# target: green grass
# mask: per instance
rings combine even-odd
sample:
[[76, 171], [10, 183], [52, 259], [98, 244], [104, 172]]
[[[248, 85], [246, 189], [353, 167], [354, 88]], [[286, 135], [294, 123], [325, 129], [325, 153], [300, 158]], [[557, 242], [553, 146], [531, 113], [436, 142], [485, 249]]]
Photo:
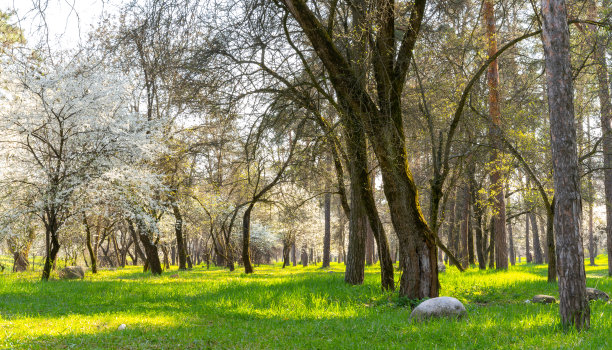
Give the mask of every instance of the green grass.
[[[504, 348], [524, 349], [561, 348], [612, 349], [612, 305], [601, 302], [591, 303], [591, 330], [581, 333], [560, 331], [558, 305], [540, 305], [523, 303], [537, 293], [558, 296], [557, 286], [546, 282], [546, 267], [522, 264], [504, 272], [470, 270], [462, 274], [452, 268], [441, 275], [442, 295], [456, 297], [466, 305], [470, 316], [460, 321], [436, 320], [420, 323], [409, 323], [410, 308], [393, 293], [380, 292], [377, 266], [367, 267], [365, 285], [351, 287], [343, 282], [343, 265], [334, 264], [330, 273], [315, 266], [282, 268], [278, 265], [258, 267], [254, 276], [218, 269], [206, 270], [200, 267], [188, 272], [170, 271], [157, 278], [143, 273], [139, 267], [113, 271], [103, 271], [96, 275], [88, 273], [84, 281], [59, 281], [39, 282], [39, 272], [20, 274], [0, 274], [0, 348], [17, 349], [96, 349], [200, 349], [204, 348], [357, 349]], [[597, 267], [587, 267], [587, 285], [612, 293], [612, 279], [607, 277], [607, 257], [598, 257]], [[117, 331], [119, 324], [127, 324], [127, 330]], [[177, 272], [180, 278], [171, 278]]]

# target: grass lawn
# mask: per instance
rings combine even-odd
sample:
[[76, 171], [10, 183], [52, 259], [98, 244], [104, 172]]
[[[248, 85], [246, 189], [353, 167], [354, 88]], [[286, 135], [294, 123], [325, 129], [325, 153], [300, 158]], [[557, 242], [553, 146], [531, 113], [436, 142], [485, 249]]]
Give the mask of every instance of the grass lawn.
[[[455, 296], [467, 306], [469, 316], [461, 321], [436, 320], [423, 323], [409, 323], [410, 301], [398, 299], [397, 293], [381, 293], [377, 267], [367, 267], [365, 285], [349, 286], [343, 283], [343, 265], [334, 264], [329, 272], [315, 266], [280, 269], [280, 265], [258, 267], [254, 275], [200, 267], [184, 272], [169, 271], [158, 277], [143, 274], [140, 267], [130, 267], [114, 271], [103, 271], [96, 275], [88, 273], [83, 281], [39, 281], [40, 273], [0, 274], [0, 348], [17, 349], [174, 349], [231, 348], [330, 349], [352, 349], [397, 348], [401, 349], [460, 348], [490, 349], [563, 348], [612, 349], [612, 304], [591, 302], [591, 330], [581, 333], [560, 331], [558, 305], [527, 304], [523, 302], [536, 294], [548, 294], [558, 297], [557, 286], [546, 282], [546, 267], [522, 264], [504, 272], [470, 270], [462, 274], [452, 267], [440, 275], [443, 296]], [[599, 256], [596, 267], [587, 267], [587, 285], [612, 293], [612, 279], [607, 277], [607, 257]], [[127, 324], [126, 330], [116, 330], [120, 324]], [[178, 278], [170, 277], [177, 272]]]

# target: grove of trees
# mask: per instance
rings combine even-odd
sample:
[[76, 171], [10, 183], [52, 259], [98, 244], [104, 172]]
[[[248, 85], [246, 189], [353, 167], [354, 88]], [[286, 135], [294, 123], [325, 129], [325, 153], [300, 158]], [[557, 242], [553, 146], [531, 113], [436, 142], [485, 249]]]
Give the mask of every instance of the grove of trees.
[[600, 251], [612, 256], [612, 109], [609, 59], [612, 52], [612, 6], [608, 0], [527, 2], [504, 0], [399, 1], [391, 0], [146, 0], [120, 3], [116, 13], [103, 13], [85, 42], [63, 50], [25, 36], [11, 8], [0, 13], [0, 248], [11, 254], [16, 272], [34, 268], [40, 256], [42, 280], [48, 280], [58, 266], [85, 264], [93, 270], [135, 264], [157, 276], [176, 264], [182, 271], [202, 264], [255, 273], [258, 265], [282, 262], [283, 268], [335, 262], [346, 264], [345, 283], [363, 284], [365, 264], [380, 264], [381, 289], [394, 290], [407, 299], [437, 298], [441, 289], [438, 273], [445, 263], [463, 271], [470, 268], [504, 270], [520, 261], [547, 265], [549, 283], [559, 283], [562, 324], [588, 330], [590, 323], [583, 259], [587, 251], [591, 265]]

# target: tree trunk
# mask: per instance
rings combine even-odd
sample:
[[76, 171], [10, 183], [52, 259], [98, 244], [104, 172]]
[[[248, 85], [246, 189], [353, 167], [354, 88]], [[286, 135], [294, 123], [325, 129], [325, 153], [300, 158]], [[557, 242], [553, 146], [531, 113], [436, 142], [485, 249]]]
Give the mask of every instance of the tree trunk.
[[589, 201], [589, 225], [588, 229], [589, 239], [589, 254], [590, 264], [591, 266], [595, 266], [595, 256], [596, 256], [594, 239], [593, 232], [593, 203]]
[[186, 270], [187, 257], [183, 235], [182, 229], [183, 225], [182, 215], [181, 214], [180, 209], [175, 202], [172, 207], [175, 218], [175, 233], [177, 245], [179, 266], [179, 270]]
[[460, 233], [459, 237], [460, 239], [460, 246], [459, 259], [463, 268], [467, 268], [469, 266], [468, 255], [468, 238], [469, 222], [470, 218], [469, 215], [470, 191], [468, 183], [464, 182], [461, 188], [461, 210]]
[[292, 264], [295, 267], [297, 264], [297, 259], [296, 254], [297, 256], [296, 249], [295, 239], [292, 243], [291, 249], [291, 253], [292, 257], [291, 256]]
[[148, 267], [153, 275], [162, 275], [162, 268], [161, 263], [159, 258], [158, 249], [157, 245], [152, 242], [149, 238], [147, 234], [140, 233], [139, 236], [142, 243], [144, 247], [146, 254], [146, 262]]
[[[508, 269], [508, 255], [505, 229], [506, 225], [505, 218], [505, 202], [503, 177], [501, 173], [502, 159], [499, 153], [502, 145], [499, 127], [501, 127], [501, 114], [500, 110], [499, 81], [498, 63], [496, 58], [489, 66], [488, 69], [487, 79], [489, 90], [489, 112], [492, 123], [497, 127], [490, 130], [492, 144], [497, 148], [493, 148], [491, 154], [491, 162], [495, 168], [491, 171], [490, 178], [491, 186], [494, 193], [493, 198], [493, 213], [495, 232], [495, 264], [497, 269]], [[497, 52], [496, 29], [493, 0], [484, 0], [484, 14], [486, 26], [488, 45], [488, 56], [491, 57]]]
[[526, 252], [525, 250], [526, 262], [531, 264], [532, 260], [532, 256], [530, 250], [530, 222], [530, 217], [527, 213], [525, 216], [525, 244]]
[[[350, 184], [350, 211], [348, 243], [348, 247], [346, 259], [345, 282], [354, 285], [362, 284], [364, 279], [365, 255], [365, 251], [366, 231], [369, 224], [360, 191], [358, 179], [351, 179]], [[354, 161], [350, 166], [349, 167], [355, 167]], [[359, 171], [359, 169], [354, 169], [349, 172]]]
[[550, 283], [556, 282], [557, 270], [556, 255], [555, 248], [554, 223], [555, 200], [553, 196], [553, 204], [550, 209], [550, 211], [547, 211], [547, 225], [546, 232], [548, 264], [548, 277], [547, 281]]
[[[330, 266], [330, 261], [331, 239], [331, 203], [331, 193], [325, 193], [324, 202], [324, 214], [325, 218], [324, 229], [323, 255], [322, 267], [326, 268]], [[288, 261], [288, 250], [286, 254]], [[284, 262], [283, 267], [286, 266]], [[285, 249], [282, 250], [285, 251]]]
[[249, 250], [250, 242], [250, 222], [251, 214], [254, 204], [255, 203], [250, 203], [245, 212], [243, 216], [242, 235], [242, 259], [245, 271], [245, 273], [249, 274], [254, 272], [250, 257], [250, 248]]
[[468, 169], [470, 181], [471, 201], [474, 214], [476, 221], [475, 225], [476, 247], [476, 253], [478, 260], [479, 269], [486, 270], [486, 239], [483, 239], [483, 231], [482, 222], [484, 214], [484, 210], [478, 200], [478, 188], [475, 176], [475, 167], [472, 165], [468, 165]]
[[303, 266], [304, 267], [308, 266], [309, 260], [308, 254], [307, 252], [307, 248], [304, 246], [301, 251], [301, 263]]
[[468, 259], [469, 265], [474, 265], [476, 264], [475, 260], [474, 247], [474, 227], [473, 222], [474, 224], [473, 217], [472, 213], [474, 208], [470, 205], [471, 210], [470, 210], [468, 222], [468, 241], [467, 239], [468, 247]]
[[515, 250], [513, 238], [512, 223], [508, 221], [508, 227], [507, 227], [509, 242], [509, 250], [510, 262], [513, 267], [516, 263], [516, 259]]
[[490, 234], [488, 251], [489, 253], [488, 264], [489, 262], [489, 268], [492, 269], [495, 267], [495, 251], [497, 248], [495, 245], [495, 236], [497, 235], [494, 218], [491, 218], [489, 229]]
[[555, 202], [554, 232], [556, 236], [557, 270], [559, 277], [559, 288], [561, 321], [564, 327], [574, 326], [578, 330], [588, 329], [590, 325], [590, 310], [587, 298], [582, 239], [580, 232], [581, 212], [580, 180], [579, 176], [573, 101], [573, 87], [570, 56], [570, 41], [565, 0], [542, 0], [542, 13], [543, 23], [542, 40], [544, 48], [550, 124]]
[[543, 262], [542, 250], [541, 248], [539, 236], [539, 232], [536, 218], [535, 213], [531, 212], [525, 215], [530, 216], [530, 221], [532, 226], [533, 244], [534, 256], [534, 260], [535, 264], [542, 264]]
[[13, 272], [23, 272], [27, 271], [28, 267], [29, 267], [28, 254], [20, 250], [13, 253], [14, 260], [13, 267]]
[[[127, 220], [128, 225], [128, 229], [131, 235], [133, 240], [134, 240], [135, 252], [136, 257], [140, 257], [146, 265], [147, 257], [140, 247], [139, 239], [139, 235], [136, 231], [132, 222], [133, 221]], [[138, 263], [135, 259], [134, 264]]]
[[90, 227], [85, 216], [83, 216], [83, 223], [85, 227], [86, 233], [86, 243], [90, 258], [91, 264], [91, 268], [93, 274], [97, 273], [97, 251], [95, 251], [92, 245], [91, 236], [91, 232]]
[[60, 247], [56, 232], [57, 228], [54, 222], [56, 220], [52, 220], [50, 227], [46, 229], [49, 239], [49, 249], [47, 257], [46, 255], [45, 263], [43, 268], [42, 279], [44, 281], [48, 281], [52, 269], [55, 264], [57, 255], [59, 251]]
[[370, 225], [368, 225], [366, 231], [366, 265], [372, 265], [374, 262], [374, 254], [375, 248], [374, 237], [373, 232]]
[[290, 254], [291, 246], [287, 243], [289, 242], [283, 242], [283, 263], [282, 268], [284, 268], [290, 264]]

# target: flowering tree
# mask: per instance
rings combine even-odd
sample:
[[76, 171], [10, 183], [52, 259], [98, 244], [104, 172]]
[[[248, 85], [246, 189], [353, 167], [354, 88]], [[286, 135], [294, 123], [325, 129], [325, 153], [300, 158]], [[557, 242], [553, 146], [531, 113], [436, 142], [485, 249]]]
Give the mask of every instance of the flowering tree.
[[129, 87], [121, 75], [86, 59], [73, 59], [54, 64], [49, 58], [36, 61], [12, 57], [13, 63], [4, 68], [6, 92], [2, 98], [5, 108], [0, 112], [3, 143], [2, 156], [6, 161], [5, 172], [1, 180], [3, 186], [28, 191], [32, 196], [32, 204], [24, 209], [39, 217], [45, 230], [47, 253], [42, 278], [47, 280], [60, 247], [58, 233], [63, 224], [77, 212], [79, 189], [108, 171], [119, 161], [132, 160], [147, 151], [146, 133], [150, 131], [147, 124], [140, 121], [136, 114], [130, 112], [127, 102]]

